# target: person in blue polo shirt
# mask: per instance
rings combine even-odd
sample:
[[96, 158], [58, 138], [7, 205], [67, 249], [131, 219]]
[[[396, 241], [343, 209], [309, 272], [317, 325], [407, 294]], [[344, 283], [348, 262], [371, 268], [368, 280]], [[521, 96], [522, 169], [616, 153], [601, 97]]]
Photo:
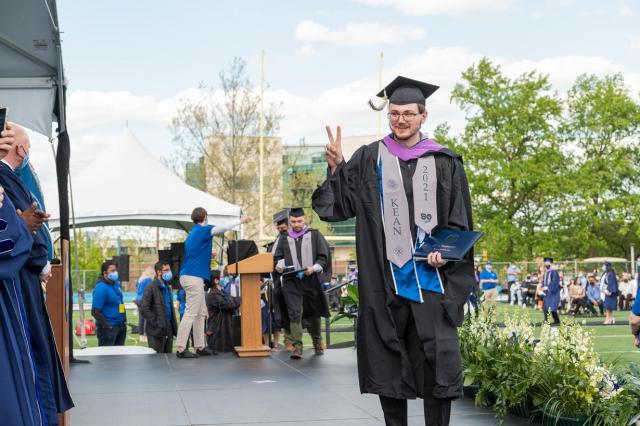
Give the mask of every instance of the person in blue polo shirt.
[[487, 261], [484, 270], [481, 272], [479, 277], [480, 281], [479, 282], [483, 292], [484, 301], [491, 303], [495, 302], [497, 298], [497, 291], [496, 286], [498, 282], [498, 278], [496, 272], [492, 270], [492, 265], [490, 261]]
[[118, 280], [118, 272], [115, 263], [111, 261], [105, 261], [102, 265], [101, 269], [102, 275], [92, 293], [92, 314], [97, 323], [97, 337], [99, 346], [124, 346], [126, 335], [126, 314], [120, 282]]
[[[204, 281], [210, 279], [212, 248], [212, 238], [217, 235], [221, 235], [236, 226], [250, 222], [246, 215], [238, 221], [228, 226], [216, 226], [208, 224], [208, 213], [204, 208], [198, 207], [193, 210], [191, 217], [194, 225], [185, 241], [185, 255], [183, 264], [180, 271], [180, 284], [185, 291], [186, 299], [186, 309], [178, 330], [176, 346], [177, 346], [176, 357], [181, 358], [194, 358], [205, 355], [212, 355], [212, 351], [205, 346], [205, 322], [208, 315], [205, 299]], [[195, 354], [186, 349], [187, 341], [192, 328], [193, 332], [194, 346], [196, 350]]]

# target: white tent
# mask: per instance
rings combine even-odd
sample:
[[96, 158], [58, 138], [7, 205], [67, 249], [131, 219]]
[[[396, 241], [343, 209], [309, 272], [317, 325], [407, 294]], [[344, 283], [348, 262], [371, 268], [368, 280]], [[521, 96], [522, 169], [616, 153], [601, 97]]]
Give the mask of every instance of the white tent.
[[[64, 84], [62, 72], [62, 63], [56, 3], [55, 0], [3, 0], [0, 14], [0, 105], [9, 107], [9, 119], [48, 136], [52, 136], [52, 123], [56, 91]], [[64, 115], [64, 107], [59, 111]], [[59, 96], [58, 102], [63, 102]]]
[[[117, 225], [136, 225], [171, 228], [189, 230], [193, 224], [189, 218], [193, 208], [200, 206], [208, 210], [210, 224], [227, 224], [238, 218], [242, 212], [240, 208], [188, 185], [145, 149], [127, 127], [120, 138], [101, 152], [96, 153], [94, 161], [75, 174], [73, 170], [71, 180], [76, 227], [110, 226]], [[52, 215], [50, 223], [53, 230], [59, 227], [57, 206], [53, 204], [47, 208]], [[49, 190], [53, 189], [53, 185], [43, 185]]]

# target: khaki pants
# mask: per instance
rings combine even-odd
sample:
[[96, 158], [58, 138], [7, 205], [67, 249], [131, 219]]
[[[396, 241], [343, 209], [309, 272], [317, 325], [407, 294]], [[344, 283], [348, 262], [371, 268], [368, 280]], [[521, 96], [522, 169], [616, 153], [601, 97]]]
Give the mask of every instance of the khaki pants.
[[497, 291], [496, 287], [491, 289], [485, 290], [483, 296], [485, 302], [487, 302], [492, 303], [496, 301], [497, 297]]
[[178, 329], [177, 340], [176, 344], [179, 352], [185, 349], [192, 327], [193, 329], [194, 348], [201, 349], [205, 347], [205, 322], [208, 315], [206, 306], [203, 279], [198, 277], [184, 275], [180, 277], [180, 283], [185, 291], [186, 303], [185, 311]]

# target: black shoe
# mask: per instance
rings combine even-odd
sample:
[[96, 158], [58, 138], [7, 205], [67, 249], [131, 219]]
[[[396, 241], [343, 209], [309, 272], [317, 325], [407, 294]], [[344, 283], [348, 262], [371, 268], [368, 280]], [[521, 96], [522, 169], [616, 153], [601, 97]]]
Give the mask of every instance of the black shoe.
[[193, 353], [188, 350], [181, 351], [183, 352], [176, 351], [176, 354], [177, 358], [198, 358], [198, 355]]
[[202, 349], [198, 349], [196, 350], [196, 354], [199, 356], [203, 356], [218, 355], [218, 353], [208, 348], [204, 348]]

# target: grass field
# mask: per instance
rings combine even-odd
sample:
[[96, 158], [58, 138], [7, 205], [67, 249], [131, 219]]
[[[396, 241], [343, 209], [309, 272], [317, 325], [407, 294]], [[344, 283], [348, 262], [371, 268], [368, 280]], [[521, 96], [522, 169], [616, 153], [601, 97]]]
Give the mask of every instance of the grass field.
[[[595, 348], [607, 362], [618, 362], [622, 364], [633, 362], [640, 363], [640, 352], [634, 346], [627, 322], [629, 317], [629, 311], [620, 312], [618, 310], [615, 314], [616, 321], [626, 323], [623, 325], [603, 326], [603, 317], [577, 317], [579, 322], [586, 322], [585, 327], [589, 329], [594, 337]], [[507, 314], [524, 311], [524, 309], [504, 303], [497, 303], [497, 309], [498, 317], [501, 321]], [[352, 332], [331, 333], [331, 344], [335, 344], [352, 341], [354, 337]], [[540, 323], [543, 318], [542, 312], [529, 308], [525, 309], [533, 323]], [[126, 345], [136, 345], [147, 346], [145, 342], [140, 342], [137, 334], [128, 333]], [[127, 310], [128, 323], [137, 324], [138, 315], [136, 310]], [[346, 318], [332, 324], [332, 328], [353, 326], [351, 320]], [[87, 336], [87, 347], [97, 347], [97, 338], [93, 336]], [[305, 347], [310, 347], [312, 342], [306, 332], [304, 338]], [[79, 312], [74, 312], [74, 325], [79, 317]], [[79, 340], [74, 339], [74, 348], [79, 348]], [[92, 319], [89, 309], [86, 313], [86, 318]], [[567, 317], [561, 316], [561, 320]]]
[[[593, 335], [595, 348], [602, 356], [603, 360], [610, 362], [618, 362], [622, 364], [633, 362], [640, 363], [640, 352], [635, 348], [633, 337], [630, 333], [628, 324], [629, 315], [629, 311], [616, 311], [614, 315], [616, 322], [625, 323], [620, 325], [610, 325], [606, 326], [602, 325], [604, 317], [576, 317], [577, 321], [583, 324]], [[498, 318], [501, 319], [508, 314], [524, 311], [524, 309], [504, 303], [497, 303]], [[529, 308], [525, 308], [528, 314], [533, 323], [540, 323], [543, 319], [543, 312]], [[561, 321], [567, 316], [560, 316]]]

